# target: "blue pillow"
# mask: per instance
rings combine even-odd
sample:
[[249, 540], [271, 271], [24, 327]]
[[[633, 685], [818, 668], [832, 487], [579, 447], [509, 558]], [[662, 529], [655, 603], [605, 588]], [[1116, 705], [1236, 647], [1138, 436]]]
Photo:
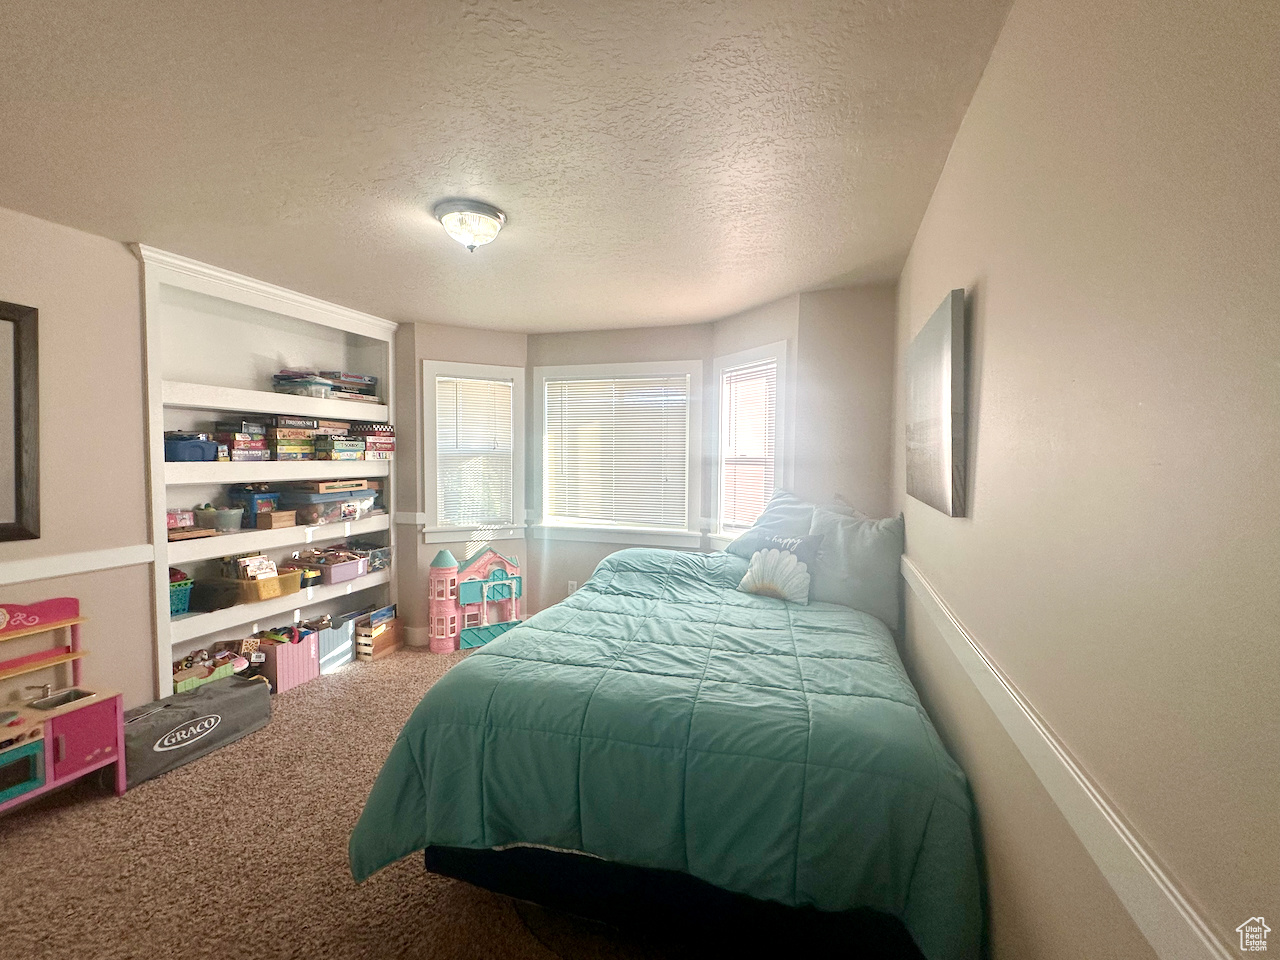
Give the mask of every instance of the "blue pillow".
[[788, 491], [778, 490], [773, 496], [752, 528], [724, 548], [727, 552], [749, 560], [759, 548], [758, 544], [764, 539], [770, 537], [793, 538], [803, 537], [809, 534], [815, 507], [812, 503], [803, 500]]
[[900, 601], [900, 559], [904, 548], [905, 528], [902, 516], [882, 520], [845, 516], [817, 506], [814, 511], [810, 533], [824, 537], [817, 559], [811, 568], [811, 600], [837, 603], [863, 611], [877, 617], [893, 630], [898, 629]]

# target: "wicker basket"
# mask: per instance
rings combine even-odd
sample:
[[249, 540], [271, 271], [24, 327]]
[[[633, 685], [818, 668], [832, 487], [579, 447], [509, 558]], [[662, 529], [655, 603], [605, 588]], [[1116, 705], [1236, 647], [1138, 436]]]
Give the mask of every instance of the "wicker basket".
[[301, 587], [301, 571], [287, 570], [278, 576], [255, 580], [244, 580], [221, 578], [200, 581], [196, 586], [201, 610], [215, 610], [243, 603], [253, 603], [297, 593]]
[[295, 593], [300, 591], [301, 571], [286, 571], [276, 577], [270, 577], [257, 580], [242, 580], [228, 581], [235, 584], [239, 592], [239, 603], [258, 602]]

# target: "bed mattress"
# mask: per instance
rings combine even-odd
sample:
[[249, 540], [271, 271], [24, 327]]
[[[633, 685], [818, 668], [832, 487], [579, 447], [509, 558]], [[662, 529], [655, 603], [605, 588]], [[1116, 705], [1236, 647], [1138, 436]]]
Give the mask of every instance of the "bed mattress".
[[484, 849], [532, 844], [642, 867], [682, 871], [724, 889], [765, 900], [828, 911], [870, 908], [899, 917], [928, 960], [968, 960], [979, 955], [981, 911], [971, 806], [965, 777], [944, 749], [901, 664], [890, 631], [869, 614], [831, 604], [796, 605], [736, 591], [747, 562], [731, 555], [632, 549], [608, 557], [579, 591], [479, 650], [449, 671], [424, 697], [395, 743], [350, 840], [350, 865], [356, 880], [429, 845]]

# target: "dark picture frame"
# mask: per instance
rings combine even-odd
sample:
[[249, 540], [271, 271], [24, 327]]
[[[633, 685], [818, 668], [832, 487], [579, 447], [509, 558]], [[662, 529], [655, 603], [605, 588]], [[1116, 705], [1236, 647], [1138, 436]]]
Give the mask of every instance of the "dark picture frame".
[[[14, 443], [12, 451], [0, 451], [0, 456], [12, 456], [14, 464], [13, 522], [0, 522], [0, 541], [37, 539], [40, 535], [39, 478], [39, 425], [37, 308], [0, 301], [0, 323], [11, 323], [13, 327], [13, 398], [0, 398], [0, 403], [12, 402]], [[0, 496], [9, 496], [9, 491], [0, 491]]]
[[906, 493], [950, 517], [965, 517], [966, 449], [965, 290], [955, 289], [950, 291], [910, 344], [906, 355]]

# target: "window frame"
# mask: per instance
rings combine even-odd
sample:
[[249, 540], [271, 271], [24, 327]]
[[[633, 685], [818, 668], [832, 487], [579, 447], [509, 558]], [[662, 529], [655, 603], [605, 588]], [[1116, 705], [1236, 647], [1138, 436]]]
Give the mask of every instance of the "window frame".
[[709, 442], [713, 455], [709, 458], [714, 476], [714, 512], [709, 539], [713, 549], [722, 549], [739, 536], [746, 529], [726, 528], [722, 525], [723, 516], [721, 499], [723, 475], [722, 418], [722, 393], [724, 372], [740, 367], [771, 360], [776, 362], [774, 424], [774, 489], [785, 487], [787, 439], [786, 433], [788, 384], [787, 379], [787, 341], [783, 340], [714, 358], [709, 401]]
[[[534, 538], [697, 548], [701, 546], [700, 516], [702, 475], [703, 393], [703, 362], [699, 360], [565, 365], [535, 367], [533, 373], [535, 395], [537, 452], [536, 491], [532, 499], [537, 505], [537, 519], [529, 531]], [[546, 406], [546, 381], [638, 378], [687, 375], [689, 384], [686, 460], [686, 515], [684, 528], [636, 527], [619, 525], [564, 522], [545, 516], [547, 411]]]
[[[453, 543], [470, 540], [478, 531], [484, 531], [485, 540], [516, 539], [524, 537], [526, 529], [525, 498], [525, 369], [521, 367], [428, 360], [423, 360], [421, 367], [422, 408], [423, 412], [421, 464], [421, 500], [424, 520], [422, 534], [424, 543]], [[512, 384], [512, 523], [499, 525], [441, 525], [438, 515], [437, 409], [436, 380], [439, 376], [491, 380], [510, 380]], [[486, 334], [476, 331], [479, 338]]]

